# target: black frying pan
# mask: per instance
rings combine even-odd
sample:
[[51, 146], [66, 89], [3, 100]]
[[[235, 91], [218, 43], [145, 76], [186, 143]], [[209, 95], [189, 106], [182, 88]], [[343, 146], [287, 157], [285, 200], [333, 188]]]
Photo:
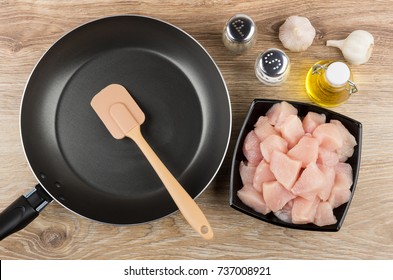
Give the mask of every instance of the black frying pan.
[[115, 224], [134, 224], [146, 222], [166, 216], [178, 209], [159, 179], [134, 142], [128, 139], [116, 140], [111, 136], [89, 104], [93, 96], [108, 84], [117, 83], [125, 86], [145, 113], [146, 119], [141, 132], [168, 168], [193, 198], [199, 195], [213, 179], [222, 162], [228, 146], [231, 127], [231, 112], [229, 96], [222, 76], [212, 59], [199, 43], [186, 33], [172, 25], [152, 18], [137, 16], [117, 16], [97, 20], [78, 27], [64, 36], [47, 51], [35, 68], [26, 86], [22, 102], [20, 120], [22, 141], [28, 162], [40, 184], [29, 194], [19, 198], [0, 215], [0, 239], [22, 228], [37, 216], [39, 212], [52, 198], [75, 213], [93, 220]]

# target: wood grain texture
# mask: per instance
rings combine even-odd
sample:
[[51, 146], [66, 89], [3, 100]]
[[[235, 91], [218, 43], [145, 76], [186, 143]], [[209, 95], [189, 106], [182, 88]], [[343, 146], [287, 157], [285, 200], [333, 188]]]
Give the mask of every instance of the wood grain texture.
[[[223, 165], [212, 184], [197, 200], [215, 230], [215, 238], [210, 243], [198, 237], [178, 213], [151, 223], [134, 226], [116, 226], [97, 223], [81, 218], [53, 202], [37, 219], [23, 230], [0, 242], [0, 259], [393, 259], [393, 125], [393, 80], [391, 76], [393, 65], [392, 53], [393, 39], [393, 7], [390, 1], [314, 1], [285, 0], [243, 1], [172, 0], [162, 1], [32, 1], [0, 0], [0, 210], [4, 208], [20, 195], [31, 189], [36, 182], [25, 159], [19, 137], [19, 108], [25, 84], [36, 63], [43, 54], [61, 35], [81, 24], [102, 17], [121, 14], [138, 14], [156, 17], [176, 25], [196, 38], [209, 52], [221, 70], [227, 84], [231, 98], [233, 113], [233, 129], [230, 146]], [[366, 29], [375, 36], [375, 49], [370, 61], [364, 65], [353, 67], [355, 79], [360, 91], [342, 106], [332, 109], [363, 122], [364, 128], [361, 170], [356, 192], [342, 229], [336, 233], [307, 232], [277, 227], [241, 214], [228, 206], [230, 163], [235, 141], [247, 109], [254, 98], [273, 98], [309, 102], [304, 90], [304, 78], [310, 66], [320, 58], [342, 59], [339, 49], [325, 47], [325, 40], [343, 38], [356, 29]], [[308, 51], [301, 53], [288, 52], [292, 63], [291, 73], [286, 83], [279, 87], [266, 87], [255, 78], [253, 69], [255, 59], [260, 52], [269, 47], [283, 48], [278, 38], [278, 29], [287, 16], [296, 14], [308, 17], [317, 30], [317, 36]], [[239, 12], [249, 14], [258, 24], [258, 42], [247, 54], [235, 56], [227, 51], [221, 41], [221, 31], [227, 19]]]

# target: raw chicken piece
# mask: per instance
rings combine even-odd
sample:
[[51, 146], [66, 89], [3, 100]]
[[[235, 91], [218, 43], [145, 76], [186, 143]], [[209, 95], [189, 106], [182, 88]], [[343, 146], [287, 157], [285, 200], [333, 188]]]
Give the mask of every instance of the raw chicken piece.
[[331, 120], [330, 123], [335, 124], [337, 127], [342, 137], [343, 141], [343, 146], [337, 150], [337, 154], [339, 155], [339, 160], [340, 162], [344, 162], [353, 155], [354, 151], [354, 148], [357, 144], [355, 137], [350, 133], [342, 123], [338, 120]]
[[265, 116], [260, 116], [258, 120], [254, 126], [255, 127], [254, 130], [260, 141], [264, 141], [268, 136], [273, 135], [279, 135], [279, 134], [269, 122], [267, 117]]
[[283, 221], [288, 223], [292, 223], [292, 214], [293, 200], [292, 200], [288, 202], [282, 209], [275, 212], [274, 213], [275, 216], [279, 219]]
[[333, 151], [330, 151], [324, 148], [320, 147], [319, 147], [317, 163], [319, 163], [327, 166], [334, 167], [339, 161], [339, 157], [337, 153]]
[[288, 145], [287, 141], [281, 137], [277, 135], [269, 135], [260, 145], [261, 152], [263, 157], [266, 162], [270, 163], [271, 155], [274, 150], [276, 150], [280, 151], [284, 153], [287, 153], [288, 149], [287, 147]]
[[350, 189], [353, 183], [353, 179], [352, 168], [349, 164], [345, 163], [338, 163], [334, 168], [336, 173], [335, 178], [334, 184], [330, 195], [328, 200], [332, 207], [333, 208], [339, 207], [341, 205], [349, 201], [351, 195], [351, 191]]
[[343, 139], [341, 135], [339, 130], [335, 124], [330, 123], [326, 123], [320, 125], [314, 130], [312, 135], [319, 141], [321, 147], [326, 149], [330, 151], [335, 151], [338, 149], [342, 148], [343, 144]]
[[263, 183], [276, 180], [274, 174], [271, 172], [269, 164], [264, 160], [262, 160], [258, 166], [257, 166], [254, 178], [253, 179], [253, 187], [257, 190], [261, 192], [262, 192], [262, 187]]
[[273, 151], [271, 158], [270, 167], [271, 170], [278, 182], [280, 182], [287, 190], [291, 190], [292, 187], [296, 181], [299, 176], [299, 171], [300, 173], [302, 162], [294, 160], [290, 158], [285, 154], [279, 151]]
[[296, 197], [293, 204], [292, 211], [292, 222], [296, 224], [303, 224], [312, 223], [314, 220], [317, 208], [319, 203], [319, 199], [317, 197], [316, 199], [312, 201], [305, 199], [301, 197]]
[[328, 201], [332, 208], [336, 208], [349, 201], [350, 197], [351, 197], [351, 193], [350, 189], [344, 188], [342, 188], [334, 186], [332, 190], [329, 198]]
[[263, 198], [262, 193], [259, 192], [255, 190], [252, 186], [253, 185], [244, 185], [237, 193], [237, 194], [239, 198], [243, 203], [251, 208], [257, 212], [265, 215], [269, 213], [271, 211], [267, 206]]
[[307, 133], [312, 133], [316, 127], [326, 122], [326, 115], [324, 114], [319, 114], [311, 111], [307, 113], [307, 114], [304, 118], [302, 123], [303, 125], [304, 131]]
[[320, 202], [318, 205], [315, 216], [314, 220], [314, 224], [318, 226], [322, 226], [329, 225], [337, 223], [337, 220], [333, 212], [332, 206], [327, 202]]
[[[298, 160], [302, 162], [302, 167], [305, 168], [310, 162], [316, 163], [318, 156], [318, 152], [319, 144], [318, 140], [308, 135], [304, 135], [299, 141], [287, 154], [287, 155], [293, 159]], [[263, 155], [263, 150], [262, 153]]]
[[319, 198], [323, 201], [327, 201], [329, 197], [335, 181], [335, 171], [333, 167], [326, 166], [324, 165], [318, 164], [318, 168], [322, 171], [324, 175], [326, 180], [326, 184], [324, 188], [318, 193]]
[[350, 189], [353, 183], [353, 173], [351, 165], [347, 163], [338, 163], [334, 168], [336, 173], [335, 178], [334, 187], [336, 187]]
[[274, 212], [279, 210], [282, 209], [286, 203], [296, 197], [295, 196], [278, 182], [277, 181], [274, 181], [270, 182], [265, 182], [263, 185], [263, 196], [265, 200], [267, 206]]
[[280, 131], [282, 136], [288, 143], [288, 148], [291, 148], [297, 144], [301, 137], [305, 134], [302, 123], [300, 119], [297, 115], [291, 115], [287, 117], [282, 121], [278, 122], [275, 127], [276, 129]]
[[294, 185], [291, 191], [295, 195], [300, 196], [308, 200], [313, 201], [316, 197], [326, 186], [327, 182], [324, 174], [318, 167], [316, 163], [310, 163], [302, 173], [299, 178]]
[[243, 153], [246, 158], [250, 164], [255, 165], [259, 164], [259, 163], [262, 159], [263, 158], [260, 150], [260, 141], [259, 139], [253, 130], [246, 135], [243, 146]]
[[242, 161], [241, 160], [239, 167], [239, 171], [240, 175], [243, 185], [250, 184], [252, 184], [254, 179], [255, 174], [257, 167], [246, 162]]
[[267, 111], [266, 116], [267, 116], [270, 123], [270, 124], [275, 125], [280, 122], [281, 122], [287, 117], [290, 115], [296, 115], [298, 114], [298, 110], [292, 105], [285, 101], [283, 101], [279, 103], [276, 103]]

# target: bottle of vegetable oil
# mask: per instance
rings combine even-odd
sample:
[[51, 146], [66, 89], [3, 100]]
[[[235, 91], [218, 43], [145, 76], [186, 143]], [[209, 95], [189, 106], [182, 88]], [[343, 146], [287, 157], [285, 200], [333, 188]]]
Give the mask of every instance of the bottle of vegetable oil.
[[306, 79], [306, 90], [310, 99], [317, 104], [324, 107], [330, 107], [337, 106], [345, 102], [349, 98], [352, 93], [356, 93], [358, 91], [356, 86], [352, 79], [352, 72], [346, 63], [339, 61], [320, 61], [313, 65], [308, 72]]

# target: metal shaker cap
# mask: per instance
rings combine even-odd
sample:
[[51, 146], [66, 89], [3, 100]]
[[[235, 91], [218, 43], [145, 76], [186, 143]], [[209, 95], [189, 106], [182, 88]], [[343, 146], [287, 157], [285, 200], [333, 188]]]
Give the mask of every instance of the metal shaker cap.
[[224, 28], [223, 34], [222, 38], [225, 46], [233, 52], [238, 53], [244, 52], [253, 46], [256, 40], [257, 29], [256, 25], [252, 19], [248, 16], [244, 14], [237, 14], [228, 20]]
[[290, 61], [288, 56], [281, 49], [271, 48], [260, 54], [257, 59], [255, 65], [255, 72], [258, 79], [262, 82], [268, 85], [279, 85], [285, 81], [289, 73], [290, 69]]

